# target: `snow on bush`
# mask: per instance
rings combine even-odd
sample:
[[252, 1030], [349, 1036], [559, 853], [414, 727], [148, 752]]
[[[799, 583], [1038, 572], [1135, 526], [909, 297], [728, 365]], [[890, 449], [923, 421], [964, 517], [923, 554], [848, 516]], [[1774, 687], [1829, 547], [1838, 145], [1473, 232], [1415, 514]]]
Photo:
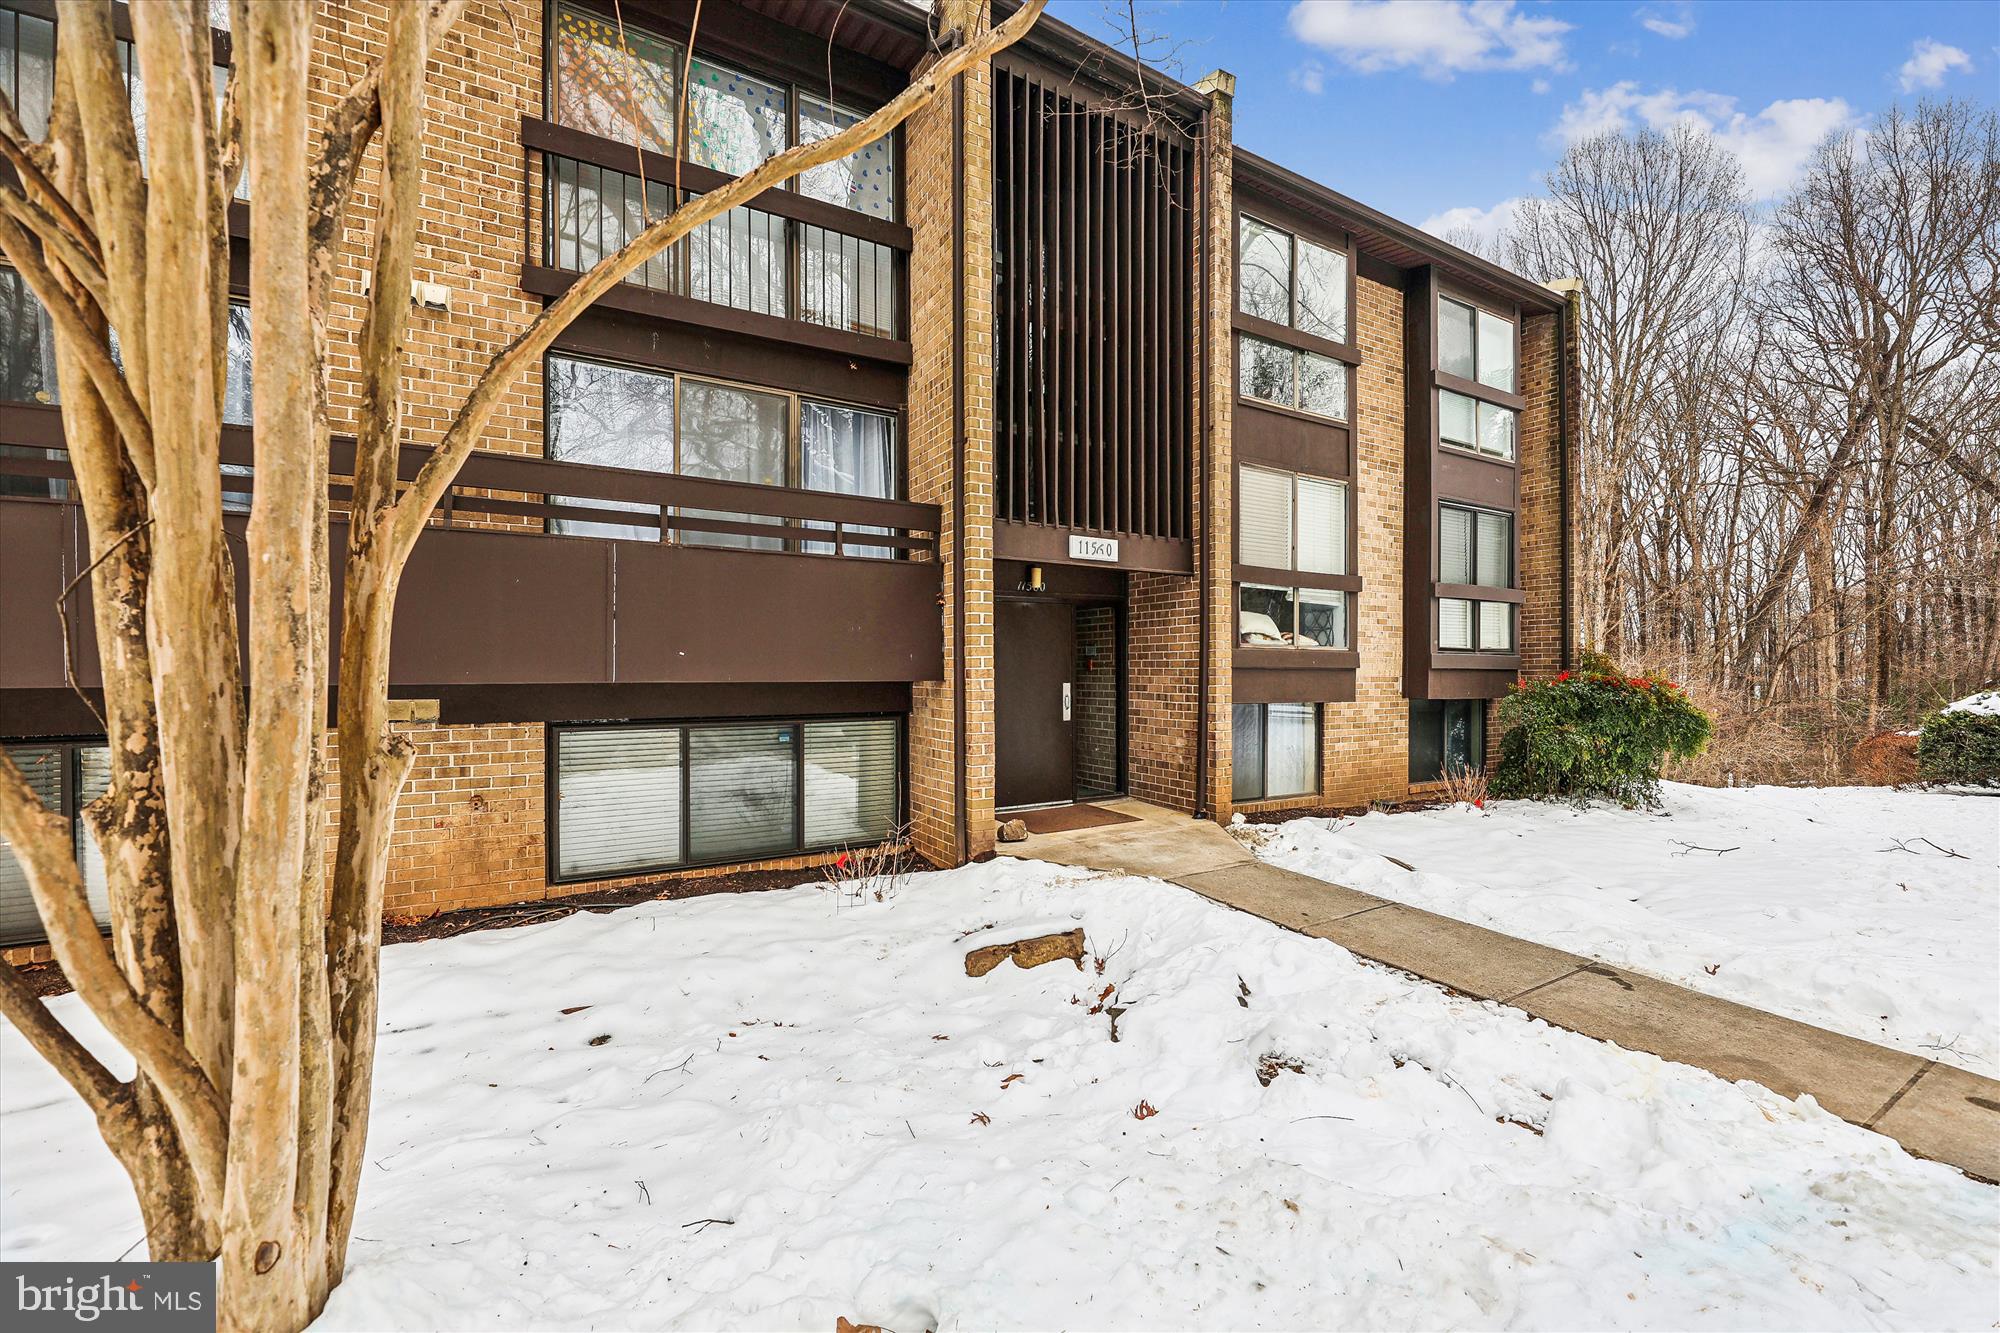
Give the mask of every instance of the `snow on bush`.
[[1922, 725], [1916, 753], [1919, 778], [1928, 782], [1953, 785], [2000, 787], [2000, 691], [1985, 691], [1956, 701], [1926, 718]]
[[[1508, 1008], [1463, 999], [1161, 883], [1006, 861], [913, 879], [884, 903], [809, 889], [688, 900], [386, 949], [379, 1088], [350, 1274], [320, 1322], [323, 1328], [824, 1328], [840, 1317], [897, 1329], [1413, 1327], [1986, 1327], [2000, 1316], [2000, 1194], [1800, 1102], [1550, 1028]], [[9, 1259], [112, 1258], [140, 1236], [129, 1192], [77, 1103], [10, 1028], [0, 1038], [0, 1253]], [[966, 949], [1081, 926], [1089, 962], [964, 975]], [[71, 998], [55, 1007], [104, 1046]]]

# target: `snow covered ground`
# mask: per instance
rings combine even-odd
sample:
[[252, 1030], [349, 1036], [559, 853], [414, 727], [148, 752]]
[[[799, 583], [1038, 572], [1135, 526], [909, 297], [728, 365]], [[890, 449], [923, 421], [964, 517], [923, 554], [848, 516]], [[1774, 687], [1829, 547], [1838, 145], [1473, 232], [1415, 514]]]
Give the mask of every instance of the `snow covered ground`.
[[1709, 788], [1667, 783], [1662, 811], [1515, 802], [1331, 820], [1299, 818], [1256, 840], [1259, 857], [1288, 868], [1989, 1075], [2000, 1074], [2000, 798], [1863, 788]]
[[[1614, 1327], [1987, 1328], [2000, 1318], [2000, 1194], [1803, 1103], [1560, 1031], [1504, 1007], [1464, 1000], [1168, 885], [1005, 860], [910, 881], [886, 900], [840, 901], [824, 888], [686, 900], [387, 949], [378, 1100], [350, 1274], [320, 1323], [326, 1329], [531, 1328], [830, 1328], [838, 1315], [891, 1328]], [[139, 1238], [136, 1209], [80, 1107], [11, 1029], [0, 1030], [0, 1258], [110, 1259]], [[1081, 925], [1093, 962], [964, 976], [968, 948]], [[104, 1038], [67, 996], [54, 1006], [101, 1048]]]

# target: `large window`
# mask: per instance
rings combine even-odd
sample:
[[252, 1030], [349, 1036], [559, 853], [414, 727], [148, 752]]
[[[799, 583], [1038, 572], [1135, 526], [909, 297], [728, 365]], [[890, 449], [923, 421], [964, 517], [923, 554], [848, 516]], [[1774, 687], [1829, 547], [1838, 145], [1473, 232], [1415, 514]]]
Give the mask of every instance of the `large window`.
[[1320, 711], [1317, 704], [1302, 703], [1234, 704], [1232, 712], [1233, 800], [1244, 802], [1312, 794], [1318, 790]]
[[1438, 362], [1441, 371], [1506, 392], [1514, 392], [1516, 376], [1515, 327], [1512, 321], [1448, 297], [1439, 297]]
[[1347, 256], [1341, 251], [1325, 247], [1245, 215], [1239, 218], [1239, 309], [1246, 314], [1336, 342], [1347, 341]]
[[[1507, 514], [1442, 504], [1439, 511], [1439, 583], [1454, 585], [1506, 589], [1512, 586], [1513, 554], [1513, 517]], [[1514, 645], [1514, 605], [1508, 601], [1458, 597], [1438, 598], [1438, 642], [1440, 649], [1512, 652]]]
[[1418, 783], [1437, 782], [1448, 774], [1483, 771], [1485, 743], [1485, 703], [1480, 700], [1413, 700], [1410, 704], [1409, 731], [1409, 782]]
[[551, 784], [555, 802], [552, 877], [559, 881], [608, 878], [695, 864], [717, 864], [879, 842], [893, 834], [900, 811], [902, 738], [895, 717], [551, 728]]
[[[0, 266], [0, 401], [58, 405], [60, 400], [52, 324], [44, 308], [15, 269]], [[228, 309], [223, 425], [249, 427], [252, 419], [252, 371], [248, 304], [232, 303]], [[69, 483], [63, 479], [0, 476], [0, 494], [68, 499]], [[250, 497], [245, 493], [225, 492], [224, 507], [233, 512], [247, 512]], [[53, 452], [0, 444], [0, 456], [55, 456]], [[115, 332], [109, 342], [114, 363], [123, 365]], [[239, 475], [249, 470], [238, 465], [223, 465], [224, 473]]]
[[1347, 373], [1344, 364], [1319, 354], [1245, 334], [1239, 336], [1239, 390], [1245, 397], [1341, 422], [1347, 419]]
[[[896, 418], [888, 413], [660, 371], [620, 366], [551, 354], [545, 368], [547, 453], [556, 460], [885, 499], [896, 498], [902, 489]], [[579, 519], [551, 519], [551, 530], [566, 535], [656, 540], [658, 505], [552, 496], [552, 502], [647, 514], [655, 521], [631, 525]], [[688, 544], [783, 550], [786, 538], [684, 530], [679, 539]], [[779, 520], [691, 509], [687, 517], [777, 524]], [[847, 554], [894, 558], [894, 549], [843, 544]], [[832, 542], [804, 541], [800, 550], [831, 554]]]
[[1517, 413], [1505, 406], [1477, 400], [1441, 387], [1437, 392], [1440, 442], [1450, 446], [1512, 461], [1516, 455]]
[[[1345, 483], [1245, 464], [1239, 471], [1237, 503], [1237, 564], [1265, 570], [1281, 570], [1303, 575], [1338, 576], [1347, 573], [1347, 489]], [[1335, 589], [1300, 584], [1244, 583], [1239, 586], [1239, 645], [1345, 649], [1349, 644], [1348, 592]]]
[[552, 119], [560, 124], [665, 154], [674, 152], [681, 56], [675, 44], [634, 25], [570, 5], [558, 6], [549, 83]]
[[[102, 742], [11, 743], [5, 748], [45, 807], [68, 821], [73, 848], [82, 873], [88, 902], [100, 926], [109, 926], [109, 906], [105, 863], [80, 811], [105, 791], [109, 780], [109, 750]], [[42, 940], [44, 933], [23, 869], [4, 838], [0, 838], [0, 947]]]

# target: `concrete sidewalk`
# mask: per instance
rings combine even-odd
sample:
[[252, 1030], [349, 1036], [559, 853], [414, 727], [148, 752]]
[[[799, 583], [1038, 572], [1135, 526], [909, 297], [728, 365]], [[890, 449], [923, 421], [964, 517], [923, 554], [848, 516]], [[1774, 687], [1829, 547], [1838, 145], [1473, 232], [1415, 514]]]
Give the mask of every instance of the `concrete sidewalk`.
[[1218, 825], [1133, 801], [1096, 802], [1136, 818], [1135, 823], [1043, 835], [999, 847], [1003, 854], [1165, 879], [1289, 929], [1335, 942], [1355, 954], [1481, 999], [1503, 1002], [1565, 1029], [1712, 1071], [1729, 1080], [1750, 1079], [1789, 1099], [1809, 1093], [1830, 1113], [1894, 1138], [1913, 1154], [1947, 1163], [1987, 1180], [2000, 1180], [2000, 1081], [1833, 1032], [1260, 862]]

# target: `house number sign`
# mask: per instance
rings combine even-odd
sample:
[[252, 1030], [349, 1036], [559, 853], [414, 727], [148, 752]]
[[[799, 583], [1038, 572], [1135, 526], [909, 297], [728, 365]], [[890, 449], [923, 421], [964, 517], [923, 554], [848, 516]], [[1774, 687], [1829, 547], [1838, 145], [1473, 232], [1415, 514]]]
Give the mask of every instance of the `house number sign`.
[[1119, 545], [1117, 539], [1070, 534], [1068, 538], [1069, 555], [1072, 559], [1114, 563], [1119, 559], [1118, 549]]

